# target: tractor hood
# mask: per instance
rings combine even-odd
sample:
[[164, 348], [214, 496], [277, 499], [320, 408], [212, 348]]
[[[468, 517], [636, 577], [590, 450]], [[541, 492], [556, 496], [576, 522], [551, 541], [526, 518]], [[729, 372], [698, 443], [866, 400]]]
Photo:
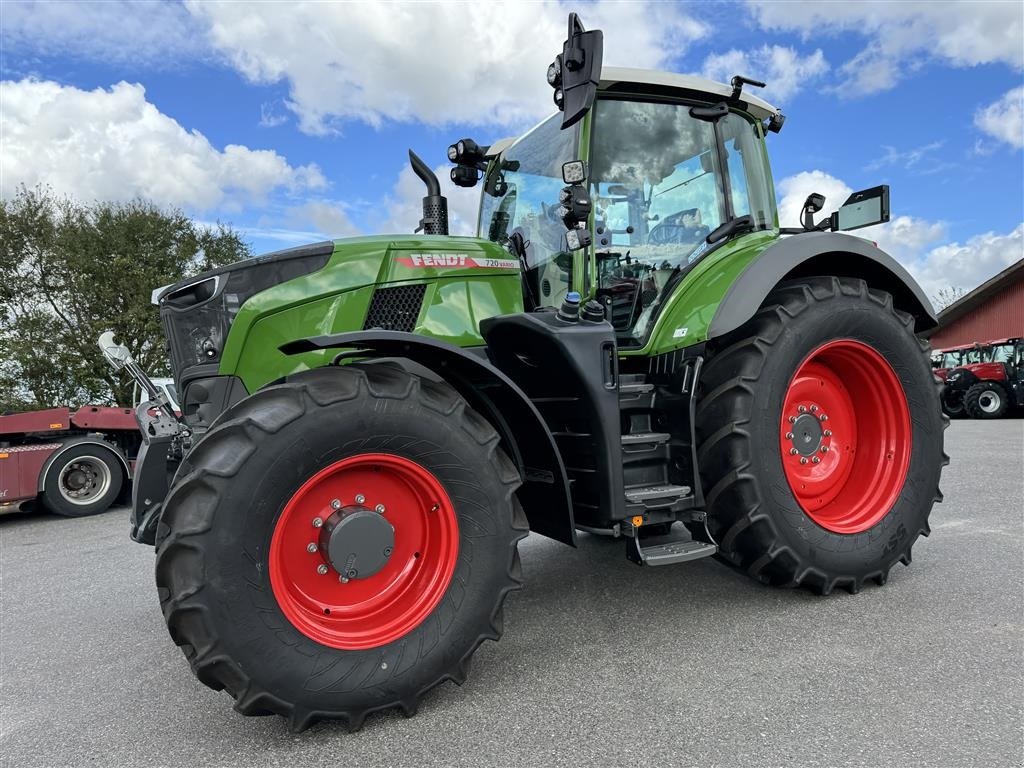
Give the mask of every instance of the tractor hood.
[[[158, 291], [157, 300], [168, 341], [174, 375], [182, 390], [189, 380], [214, 373], [236, 374], [239, 366], [253, 366], [244, 351], [254, 333], [259, 335], [261, 350], [276, 349], [279, 344], [313, 335], [373, 328], [409, 330], [445, 337], [479, 337], [478, 329], [434, 327], [424, 309], [426, 302], [469, 301], [482, 311], [515, 311], [521, 304], [518, 261], [502, 247], [490, 241], [468, 237], [397, 235], [350, 238], [283, 250], [209, 271]], [[455, 341], [464, 347], [471, 341], [466, 338]], [[250, 373], [249, 379], [264, 377]]]

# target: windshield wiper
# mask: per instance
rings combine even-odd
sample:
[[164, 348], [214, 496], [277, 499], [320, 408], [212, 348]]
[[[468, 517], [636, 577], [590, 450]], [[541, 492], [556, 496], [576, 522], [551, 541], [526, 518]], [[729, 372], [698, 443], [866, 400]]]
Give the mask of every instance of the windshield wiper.
[[722, 240], [740, 230], [750, 230], [755, 228], [753, 217], [748, 214], [743, 216], [735, 217], [723, 223], [710, 232], [705, 239], [708, 244], [713, 244]]

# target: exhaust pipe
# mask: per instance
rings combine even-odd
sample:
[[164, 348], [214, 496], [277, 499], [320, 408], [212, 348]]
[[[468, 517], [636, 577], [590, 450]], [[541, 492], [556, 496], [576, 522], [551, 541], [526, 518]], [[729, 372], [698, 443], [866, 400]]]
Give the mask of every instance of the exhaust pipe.
[[426, 185], [428, 194], [422, 200], [423, 217], [415, 231], [430, 235], [448, 235], [448, 219], [447, 200], [441, 193], [438, 179], [431, 169], [410, 148], [409, 153], [410, 162], [415, 173]]

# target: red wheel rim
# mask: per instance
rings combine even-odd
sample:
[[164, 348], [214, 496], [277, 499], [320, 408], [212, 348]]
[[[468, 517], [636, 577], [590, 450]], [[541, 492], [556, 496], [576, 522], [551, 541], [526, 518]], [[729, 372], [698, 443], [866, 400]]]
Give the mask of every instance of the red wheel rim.
[[[436, 608], [451, 580], [458, 556], [459, 532], [454, 507], [436, 476], [414, 461], [392, 454], [362, 454], [337, 461], [316, 473], [294, 493], [277, 520], [270, 545], [269, 574], [273, 593], [284, 615], [304, 635], [324, 645], [341, 649], [367, 649], [391, 643], [416, 628]], [[332, 562], [323, 536], [354, 511], [365, 517], [379, 516], [393, 527], [393, 541], [387, 561], [372, 575], [348, 579]]]
[[855, 534], [873, 527], [890, 511], [904, 486], [910, 461], [912, 438], [909, 410], [904, 390], [893, 368], [874, 348], [857, 341], [845, 339], [825, 343], [803, 359], [791, 381], [784, 400], [780, 430], [781, 457], [784, 473], [794, 497], [806, 515], [823, 528], [841, 534]]

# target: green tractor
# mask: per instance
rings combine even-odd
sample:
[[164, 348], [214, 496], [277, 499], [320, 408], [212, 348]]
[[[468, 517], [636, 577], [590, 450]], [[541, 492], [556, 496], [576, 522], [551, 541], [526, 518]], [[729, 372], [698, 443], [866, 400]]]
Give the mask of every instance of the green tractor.
[[[132, 538], [156, 546], [156, 582], [167, 627], [202, 682], [232, 695], [241, 714], [283, 714], [295, 730], [335, 717], [358, 729], [367, 713], [396, 706], [410, 716], [425, 692], [446, 679], [461, 683], [476, 647], [502, 634], [502, 601], [523, 583], [517, 545], [530, 531], [575, 548], [579, 533], [618, 538], [631, 562], [664, 567], [713, 556], [766, 585], [856, 592], [869, 580], [883, 585], [895, 563], [907, 564], [939, 493], [945, 423], [921, 330], [936, 325], [928, 299], [898, 263], [867, 240], [838, 232], [888, 220], [888, 188], [865, 189], [817, 224], [822, 196], [808, 198], [801, 229], [779, 229], [765, 138], [784, 124], [780, 110], [743, 90], [758, 83], [736, 76], [730, 86], [672, 73], [602, 68], [602, 34], [585, 30], [573, 13], [562, 52], [546, 73], [559, 111], [523, 136], [484, 147], [466, 138], [447, 149], [456, 184], [482, 187], [478, 237], [448, 236], [446, 202], [434, 173], [410, 151], [413, 167], [427, 186], [420, 234], [353, 238], [285, 250], [209, 272], [158, 291], [158, 300], [182, 407], [176, 412], [157, 393], [136, 411], [145, 439], [134, 486]], [[147, 385], [145, 374], [109, 336], [101, 345], [107, 358]]]

